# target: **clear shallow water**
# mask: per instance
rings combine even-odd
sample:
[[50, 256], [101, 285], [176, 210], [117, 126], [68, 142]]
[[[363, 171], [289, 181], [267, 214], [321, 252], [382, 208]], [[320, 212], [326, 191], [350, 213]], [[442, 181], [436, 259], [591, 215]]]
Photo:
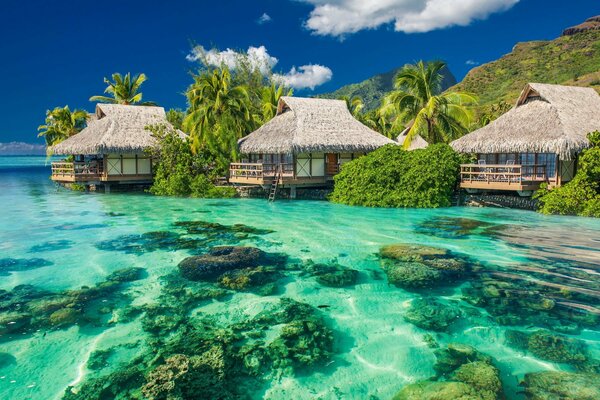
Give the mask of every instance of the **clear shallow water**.
[[[563, 285], [564, 299], [553, 300], [566, 310], [597, 314], [600, 261], [600, 220], [542, 216], [530, 212], [466, 208], [435, 210], [396, 210], [344, 207], [323, 202], [281, 201], [270, 204], [262, 200], [214, 200], [159, 198], [141, 194], [80, 194], [58, 189], [48, 180], [48, 168], [37, 160], [18, 163], [0, 157], [0, 258], [27, 259], [42, 258], [52, 265], [9, 271], [0, 277], [0, 289], [9, 290], [26, 283], [54, 292], [96, 285], [116, 270], [132, 266], [144, 268], [148, 276], [127, 285], [123, 292], [130, 295], [134, 306], [156, 303], [163, 287], [161, 277], [177, 271], [177, 264], [192, 253], [188, 250], [160, 249], [139, 254], [98, 249], [98, 243], [129, 235], [172, 230], [177, 221], [208, 221], [226, 225], [241, 224], [275, 231], [241, 240], [241, 244], [255, 246], [269, 252], [285, 253], [296, 261], [336, 262], [360, 271], [356, 285], [337, 289], [320, 285], [313, 277], [291, 272], [278, 281], [278, 292], [267, 297], [245, 291], [198, 304], [191, 314], [213, 316], [225, 324], [247, 320], [285, 296], [321, 308], [319, 312], [334, 333], [334, 354], [326, 364], [302, 373], [268, 377], [255, 398], [338, 399], [390, 398], [406, 384], [434, 376], [435, 351], [427, 345], [424, 334], [431, 333], [441, 347], [453, 341], [468, 344], [495, 358], [508, 398], [522, 398], [517, 384], [525, 373], [543, 370], [574, 370], [573, 365], [545, 360], [508, 344], [505, 331], [516, 328], [531, 331], [548, 327], [543, 319], [506, 323], [490, 317], [487, 307], [465, 303], [464, 294], [476, 277], [438, 291], [408, 291], [389, 284], [377, 254], [381, 246], [398, 243], [412, 243], [444, 248], [491, 266], [494, 279], [540, 284]], [[109, 373], [146, 350], [143, 343], [148, 337], [139, 315], [121, 323], [43, 329], [18, 336], [5, 333], [0, 339], [0, 352], [12, 354], [14, 360], [0, 366], [0, 392], [4, 399], [60, 399], [67, 386], [80, 384], [87, 379]], [[460, 318], [446, 333], [428, 332], [403, 319], [412, 300], [431, 293], [447, 301], [456, 300], [461, 309], [474, 311]], [[431, 227], [444, 218], [465, 218], [508, 226], [503, 232], [491, 234], [476, 229], [469, 235], [456, 235], [456, 231], [437, 231]], [[586, 343], [591, 358], [600, 359], [600, 332], [596, 324], [569, 333]], [[92, 371], [86, 366], [93, 351], [114, 348], [108, 367]], [[586, 298], [572, 297], [581, 290]]]

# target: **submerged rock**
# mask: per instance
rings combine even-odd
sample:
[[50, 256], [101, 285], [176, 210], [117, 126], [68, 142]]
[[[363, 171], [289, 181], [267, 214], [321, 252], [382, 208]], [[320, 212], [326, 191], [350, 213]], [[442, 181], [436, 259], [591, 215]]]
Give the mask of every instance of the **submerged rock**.
[[[111, 273], [107, 279], [92, 287], [84, 287], [80, 289], [68, 290], [58, 293], [42, 290], [30, 285], [21, 285], [16, 287], [11, 291], [0, 291], [0, 334], [24, 334], [42, 330], [66, 328], [76, 324], [89, 324], [100, 326], [116, 322], [110, 319], [110, 314], [120, 306], [131, 301], [129, 296], [121, 292], [127, 282], [139, 279], [143, 276], [144, 270], [140, 268], [128, 268]], [[15, 339], [16, 335], [9, 338]]]
[[556, 334], [546, 330], [539, 330], [532, 333], [510, 330], [506, 332], [506, 337], [510, 345], [519, 349], [529, 351], [538, 358], [554, 362], [571, 364], [576, 368], [581, 370], [594, 369], [598, 368], [598, 363], [591, 360], [586, 343], [581, 340]]
[[266, 253], [257, 248], [251, 247], [222, 246], [212, 248], [207, 254], [189, 257], [180, 262], [178, 266], [182, 276], [191, 280], [200, 280], [213, 279], [226, 272], [238, 269], [257, 267], [265, 260]]
[[0, 276], [9, 276], [13, 272], [18, 272], [31, 270], [53, 265], [53, 263], [47, 260], [41, 258], [21, 259], [8, 258], [0, 259]]
[[435, 351], [437, 361], [434, 368], [440, 375], [429, 380], [422, 381], [405, 386], [394, 398], [394, 400], [498, 400], [503, 398], [502, 387], [499, 370], [493, 365], [491, 357], [479, 352], [474, 347], [458, 344], [450, 344], [447, 349], [440, 349]]
[[107, 281], [124, 282], [130, 282], [139, 280], [143, 278], [145, 274], [145, 270], [143, 268], [135, 267], [129, 267], [131, 268], [126, 268], [115, 271], [107, 276], [106, 279]]
[[260, 288], [265, 288], [265, 292], [271, 292], [273, 288], [269, 289], [266, 286], [274, 283], [280, 276], [277, 270], [273, 267], [267, 267], [260, 266], [253, 268], [245, 268], [226, 272], [218, 278], [218, 282], [221, 287], [233, 290], [246, 290]]
[[306, 268], [308, 273], [312, 276], [316, 278], [317, 282], [324, 286], [333, 287], [343, 287], [353, 285], [357, 282], [359, 274], [357, 270], [340, 265], [336, 263], [328, 264], [314, 264], [310, 263]]
[[484, 221], [467, 218], [445, 217], [433, 217], [416, 225], [415, 232], [432, 236], [453, 239], [465, 238], [472, 235], [485, 235], [492, 234], [501, 229], [503, 226]]
[[74, 242], [70, 240], [66, 240], [62, 239], [64, 240], [59, 240], [49, 241], [39, 245], [32, 246], [29, 250], [30, 253], [34, 253], [52, 251], [62, 250], [71, 248], [73, 246]]
[[446, 331], [461, 315], [460, 310], [455, 306], [444, 304], [432, 298], [420, 298], [412, 301], [410, 307], [404, 315], [405, 320], [423, 329], [438, 331]]
[[485, 400], [477, 394], [475, 388], [461, 382], [447, 382], [421, 381], [416, 383], [407, 385], [398, 393], [393, 398], [393, 400]]
[[17, 364], [16, 363], [16, 358], [12, 355], [8, 353], [4, 352], [0, 352], [0, 370], [6, 367]]
[[333, 332], [325, 325], [323, 320], [313, 315], [311, 318], [295, 320], [285, 325], [282, 329], [279, 337], [269, 344], [267, 352], [275, 368], [286, 370], [289, 368], [293, 369], [302, 368], [316, 364], [322, 363], [330, 358], [333, 353]]
[[111, 240], [102, 241], [96, 244], [97, 249], [105, 251], [117, 251], [129, 254], [142, 254], [148, 252], [152, 252], [160, 250], [165, 251], [188, 250], [194, 250], [202, 247], [206, 242], [202, 240], [187, 238], [176, 232], [166, 231], [155, 231], [145, 233], [138, 235], [123, 235]]
[[526, 374], [522, 384], [525, 388], [525, 394], [528, 400], [595, 400], [600, 399], [600, 374], [594, 373], [574, 373], [558, 371], [545, 371]]
[[396, 244], [382, 247], [379, 254], [382, 262], [382, 267], [388, 277], [389, 282], [399, 287], [407, 289], [422, 289], [450, 285], [463, 278], [468, 272], [469, 266], [466, 260], [451, 253], [445, 249], [427, 246], [404, 244]]
[[492, 358], [478, 351], [472, 346], [456, 343], [451, 343], [444, 349], [437, 349], [434, 353], [436, 357], [436, 362], [433, 369], [440, 375], [447, 375], [454, 371], [461, 366], [471, 362], [482, 361], [491, 364], [492, 362]]
[[203, 398], [212, 399], [233, 399], [233, 394], [226, 388], [226, 371], [223, 350], [219, 347], [214, 347], [201, 355], [189, 357], [181, 354], [174, 355], [166, 359], [165, 363], [154, 370], [147, 376], [146, 382], [142, 389], [144, 397], [151, 400], [166, 399], [189, 399], [198, 398], [199, 393]]

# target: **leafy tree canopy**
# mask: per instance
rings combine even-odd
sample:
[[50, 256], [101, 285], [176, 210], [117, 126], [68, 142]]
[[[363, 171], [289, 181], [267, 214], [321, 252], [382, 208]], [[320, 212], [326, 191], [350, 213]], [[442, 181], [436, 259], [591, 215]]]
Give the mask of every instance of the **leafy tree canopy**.
[[340, 173], [335, 178], [334, 190], [330, 196], [330, 201], [351, 205], [374, 207], [405, 207], [426, 208], [445, 207], [451, 205], [451, 197], [457, 182], [461, 156], [446, 144], [434, 144], [425, 149], [407, 151], [396, 145], [388, 145], [344, 165]]
[[39, 132], [38, 137], [44, 137], [47, 146], [51, 146], [57, 144], [81, 131], [86, 125], [87, 112], [83, 110], [78, 109], [71, 111], [68, 106], [63, 107], [57, 107], [52, 110], [47, 110], [46, 115], [45, 124], [38, 127]]
[[234, 197], [236, 193], [234, 188], [228, 187], [218, 187], [212, 182], [217, 178], [215, 174], [214, 161], [209, 153], [202, 151], [193, 153], [190, 140], [180, 137], [174, 130], [163, 125], [149, 127], [159, 142], [159, 146], [155, 149], [150, 151], [151, 156], [159, 162], [154, 169], [155, 177], [150, 192], [156, 195], [167, 196], [186, 196], [212, 198], [219, 197]]
[[600, 132], [596, 131], [588, 135], [591, 144], [590, 148], [585, 150], [580, 154], [578, 162], [579, 169], [574, 179], [561, 187], [550, 190], [546, 187], [544, 187], [536, 193], [536, 197], [539, 201], [540, 205], [539, 211], [544, 214], [577, 215], [595, 217], [600, 217]]
[[140, 91], [141, 86], [147, 79], [146, 75], [142, 73], [136, 75], [132, 78], [130, 72], [123, 76], [119, 73], [114, 73], [112, 76], [112, 81], [108, 78], [103, 78], [107, 86], [104, 92], [110, 96], [93, 96], [88, 100], [95, 102], [108, 103], [113, 104], [155, 106], [156, 103], [147, 101], [143, 103], [142, 99], [143, 95]]

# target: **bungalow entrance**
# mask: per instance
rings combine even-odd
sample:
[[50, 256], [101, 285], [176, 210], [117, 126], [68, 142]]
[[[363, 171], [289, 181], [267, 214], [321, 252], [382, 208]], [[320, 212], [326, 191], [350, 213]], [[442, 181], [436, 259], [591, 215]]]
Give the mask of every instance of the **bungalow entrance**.
[[[461, 165], [461, 187], [466, 189], [499, 190], [534, 191], [539, 189], [542, 183], [547, 183], [551, 186], [555, 186], [572, 179], [574, 175], [574, 162], [560, 162], [558, 155], [551, 153], [491, 153], [489, 154], [476, 154], [477, 163]], [[558, 171], [559, 165], [563, 171]]]
[[278, 185], [289, 187], [291, 194], [297, 187], [321, 187], [330, 185], [334, 176], [339, 173], [342, 164], [388, 144], [396, 144], [392, 140], [372, 130], [355, 119], [349, 111], [345, 102], [340, 100], [308, 98], [282, 97], [278, 104], [277, 115], [258, 129], [238, 141], [239, 152], [245, 156], [241, 163], [230, 163], [229, 182], [236, 184], [270, 186], [276, 189]]

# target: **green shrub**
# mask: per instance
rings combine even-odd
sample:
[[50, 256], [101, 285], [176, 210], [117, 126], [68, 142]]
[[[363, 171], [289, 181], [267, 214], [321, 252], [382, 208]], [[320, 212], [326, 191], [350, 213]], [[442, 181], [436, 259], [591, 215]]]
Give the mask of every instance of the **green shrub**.
[[166, 196], [186, 196], [212, 198], [219, 197], [234, 197], [236, 193], [235, 189], [230, 187], [218, 187], [213, 183], [219, 174], [215, 170], [213, 157], [207, 152], [193, 153], [190, 141], [181, 137], [174, 131], [163, 126], [163, 125], [149, 127], [159, 142], [157, 149], [151, 151], [152, 158], [158, 161], [154, 168], [155, 175], [153, 184], [149, 191], [155, 195]]
[[434, 144], [425, 149], [410, 151], [403, 150], [401, 146], [387, 145], [365, 156], [344, 165], [340, 172], [335, 178], [335, 187], [330, 197], [331, 201], [344, 204], [374, 207], [405, 207], [430, 208], [450, 206], [452, 193], [456, 185], [461, 158], [451, 147], [445, 144]]
[[539, 212], [546, 214], [575, 215], [594, 217], [600, 217], [600, 132], [596, 131], [587, 135], [592, 147], [582, 152], [579, 158], [579, 168], [575, 177], [572, 181], [559, 188], [548, 190], [546, 185], [536, 193], [535, 197], [539, 200], [540, 204]]

